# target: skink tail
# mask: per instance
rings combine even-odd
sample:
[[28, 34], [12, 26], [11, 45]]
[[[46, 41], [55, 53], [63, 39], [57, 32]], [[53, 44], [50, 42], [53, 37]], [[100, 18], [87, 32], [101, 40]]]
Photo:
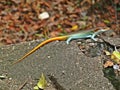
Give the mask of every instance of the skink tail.
[[43, 43], [38, 44], [37, 46], [27, 53], [17, 61], [12, 64], [15, 64], [20, 62], [28, 56], [33, 53], [41, 47], [48, 43], [53, 41], [60, 40], [62, 41], [67, 39], [69, 36], [67, 35], [65, 36], [63, 36], [51, 38], [42, 42]]

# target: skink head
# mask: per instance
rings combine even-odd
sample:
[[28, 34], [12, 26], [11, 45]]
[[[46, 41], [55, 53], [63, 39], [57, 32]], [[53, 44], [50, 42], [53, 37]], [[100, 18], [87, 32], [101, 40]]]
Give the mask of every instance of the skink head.
[[110, 30], [110, 28], [108, 27], [101, 27], [97, 28], [93, 31], [98, 32], [99, 31], [100, 32], [104, 32]]

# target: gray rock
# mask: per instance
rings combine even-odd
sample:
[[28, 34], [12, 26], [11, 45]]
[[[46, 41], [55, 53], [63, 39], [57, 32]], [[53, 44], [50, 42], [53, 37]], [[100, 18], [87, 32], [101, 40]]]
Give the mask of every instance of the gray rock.
[[[46, 75], [46, 76], [49, 83], [51, 84], [50, 79], [49, 81], [48, 75], [52, 75], [56, 78], [57, 82], [58, 83], [66, 90], [115, 90], [110, 82], [104, 76], [103, 71], [102, 73], [103, 66], [102, 61], [102, 57], [100, 56], [92, 58], [86, 56], [82, 53], [74, 42], [71, 42], [68, 46], [64, 41], [58, 42], [56, 41], [48, 44], [41, 48], [18, 64], [12, 65], [13, 62], [21, 57], [27, 52], [37, 45], [40, 41], [35, 41], [33, 42], [17, 44], [17, 45], [4, 46], [0, 48], [0, 74], [3, 74], [7, 76], [7, 79], [0, 81], [0, 90], [17, 90], [20, 88], [24, 88], [21, 90], [33, 90], [33, 88], [37, 83], [39, 78], [42, 72], [43, 73]], [[47, 90], [55, 90], [54, 84], [53, 87], [53, 89], [51, 88]], [[24, 84], [27, 80], [27, 84], [23, 85], [21, 84]], [[5, 89], [8, 88], [10, 89]]]

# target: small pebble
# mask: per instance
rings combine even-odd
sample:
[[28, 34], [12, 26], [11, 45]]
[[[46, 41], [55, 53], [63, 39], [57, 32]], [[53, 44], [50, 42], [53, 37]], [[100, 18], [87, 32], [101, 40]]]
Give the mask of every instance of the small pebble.
[[48, 56], [47, 56], [48, 59], [52, 57]]
[[117, 70], [120, 69], [119, 65], [115, 64], [117, 65], [113, 65], [113, 69]]
[[49, 16], [48, 12], [44, 12], [40, 14], [39, 14], [38, 18], [42, 20], [45, 19], [49, 18]]

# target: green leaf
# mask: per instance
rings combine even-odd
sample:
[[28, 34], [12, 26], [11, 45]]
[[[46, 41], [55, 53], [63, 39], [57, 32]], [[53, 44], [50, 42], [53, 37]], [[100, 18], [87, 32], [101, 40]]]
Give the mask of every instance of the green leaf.
[[111, 59], [118, 64], [120, 64], [120, 52], [116, 50], [112, 52], [114, 53], [111, 54]]
[[34, 87], [34, 90], [45, 89], [46, 85], [47, 87], [47, 82], [45, 77], [43, 73], [42, 74], [37, 84], [38, 85]]
[[36, 86], [35, 85], [34, 90], [39, 90], [38, 86]]
[[117, 11], [120, 11], [120, 8], [117, 8]]
[[109, 24], [110, 24], [110, 21], [108, 20], [104, 20], [104, 23]]

